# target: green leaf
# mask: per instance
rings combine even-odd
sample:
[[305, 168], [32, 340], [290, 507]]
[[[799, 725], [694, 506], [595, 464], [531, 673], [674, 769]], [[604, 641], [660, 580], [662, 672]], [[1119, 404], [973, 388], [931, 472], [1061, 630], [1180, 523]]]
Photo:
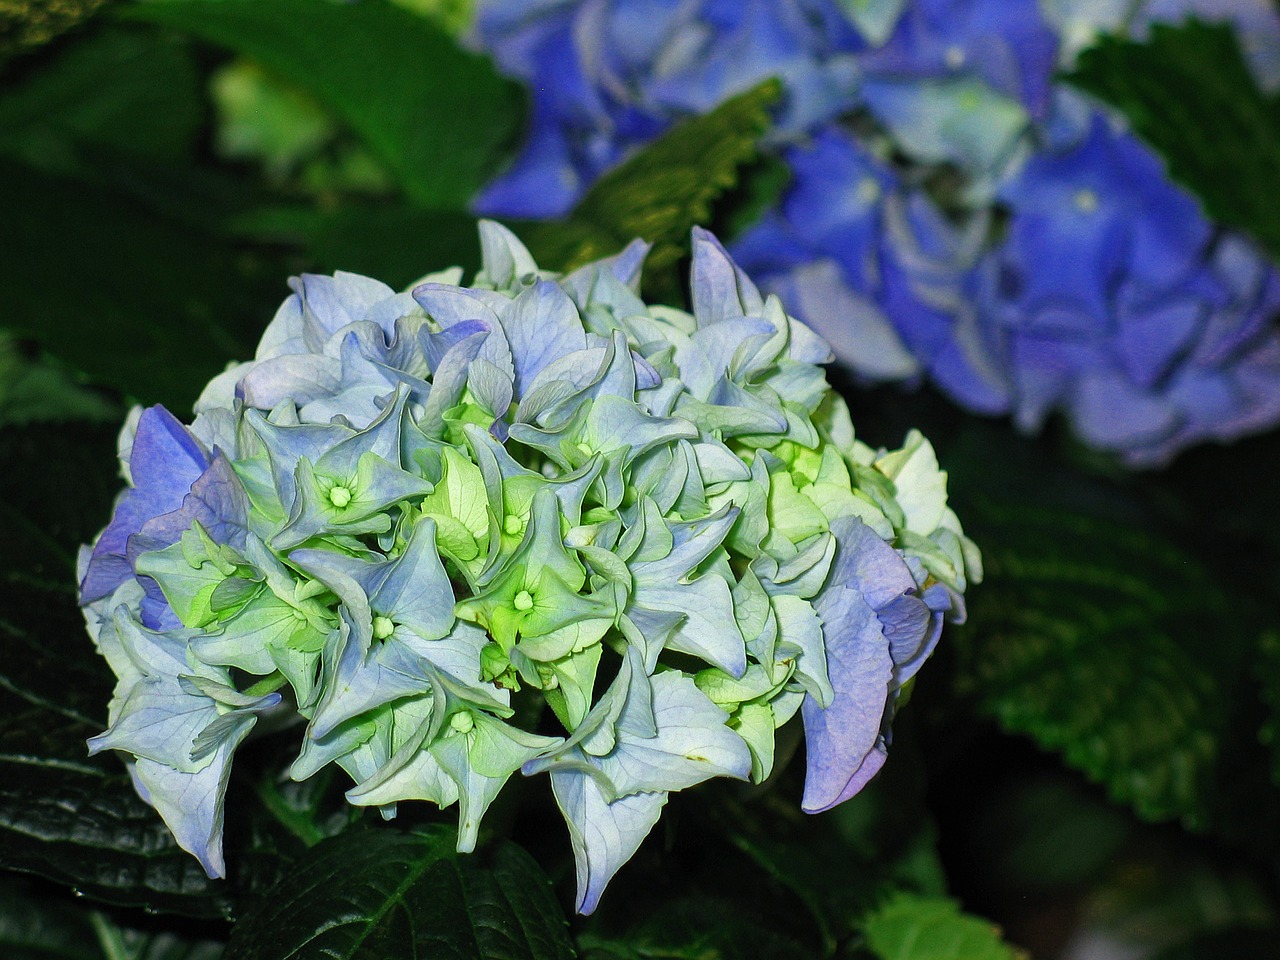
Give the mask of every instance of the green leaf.
[[772, 838], [752, 837], [745, 831], [732, 838], [736, 846], [753, 860], [775, 882], [790, 892], [807, 908], [813, 919], [823, 945], [822, 956], [832, 956], [838, 944], [848, 936], [858, 917], [876, 903], [883, 894], [884, 875], [874, 864], [851, 859], [849, 849], [839, 842], [781, 842]]
[[1280, 178], [1280, 98], [1261, 92], [1245, 64], [1233, 29], [1193, 20], [1177, 26], [1156, 24], [1145, 42], [1107, 36], [1080, 55], [1075, 68], [1065, 79], [1122, 111], [1136, 132], [1165, 157], [1171, 176], [1196, 194], [1212, 218], [1250, 233], [1275, 256], [1280, 256], [1280, 205], [1274, 185]]
[[712, 231], [722, 238], [734, 238], [756, 223], [764, 212], [777, 204], [791, 181], [791, 169], [775, 155], [762, 154], [740, 168], [737, 185], [724, 195], [716, 208], [716, 217], [711, 226]]
[[98, 187], [50, 175], [0, 160], [0, 209], [5, 210], [13, 239], [0, 262], [0, 289], [5, 290], [4, 324], [15, 333], [37, 341], [72, 368], [145, 402], [162, 402], [180, 415], [189, 409], [204, 384], [231, 360], [246, 358], [277, 302], [288, 293], [273, 264], [270, 279], [258, 273], [262, 263], [233, 245], [147, 211]]
[[1221, 960], [1226, 957], [1235, 960], [1269, 960], [1275, 956], [1276, 945], [1280, 937], [1280, 929], [1273, 927], [1269, 929], [1241, 929], [1217, 931], [1200, 935], [1187, 942], [1158, 954], [1153, 960]]
[[1114, 799], [1133, 805], [1139, 814], [1150, 819], [1197, 818], [1203, 810], [1226, 718], [1215, 672], [1173, 636], [1184, 631], [1221, 632], [1214, 615], [1221, 612], [1223, 597], [1212, 590], [1212, 579], [1192, 559], [1147, 536], [1099, 519], [1067, 511], [1002, 503], [965, 513], [970, 527], [980, 530], [988, 580], [974, 591], [970, 611], [972, 627], [961, 636], [965, 688], [1010, 731], [1032, 735], [1045, 748], [1062, 751], [1066, 762], [1106, 785]]
[[93, 174], [91, 158], [85, 155], [86, 149], [148, 158], [153, 162], [180, 160], [193, 152], [202, 120], [202, 93], [194, 57], [185, 42], [144, 29], [115, 26], [59, 47], [52, 59], [6, 87], [0, 102], [0, 151], [45, 170]]
[[334, 960], [431, 958], [435, 960], [560, 960], [574, 957], [562, 911], [551, 892], [550, 882], [527, 854], [510, 842], [472, 855], [455, 854], [456, 833], [441, 828], [406, 834], [388, 825], [366, 830], [352, 830], [316, 845], [294, 865], [292, 875], [261, 897], [236, 925], [225, 960], [300, 960], [324, 957]]
[[241, 58], [224, 65], [211, 78], [210, 91], [218, 116], [215, 135], [219, 153], [226, 158], [261, 161], [269, 178], [279, 183], [290, 172], [315, 155], [338, 134], [332, 117], [312, 98], [296, 88], [275, 78], [253, 61]]
[[77, 420], [118, 422], [123, 414], [120, 406], [104, 393], [82, 385], [55, 363], [0, 331], [0, 427], [25, 425], [40, 422]]
[[0, 430], [0, 522], [6, 531], [6, 548], [0, 558], [0, 642], [6, 654], [0, 662], [0, 868], [42, 875], [107, 902], [198, 916], [221, 916], [229, 907], [226, 888], [208, 880], [196, 860], [177, 847], [157, 814], [138, 797], [122, 764], [115, 757], [88, 758], [85, 739], [102, 731], [112, 684], [110, 669], [93, 650], [76, 604], [73, 561], [77, 544], [91, 537], [106, 519], [119, 482], [114, 473], [114, 429], [74, 424], [54, 427]]
[[758, 141], [771, 125], [769, 109], [780, 97], [780, 84], [771, 80], [728, 100], [708, 114], [684, 121], [605, 175], [584, 196], [567, 220], [554, 223], [520, 225], [515, 228], [539, 262], [554, 268], [568, 270], [616, 251], [637, 236], [655, 244], [646, 267], [650, 274], [672, 265], [687, 248], [689, 230], [696, 224], [710, 222], [712, 202], [737, 183], [739, 168], [756, 158]]
[[[328, 837], [337, 835], [353, 823], [360, 815], [360, 809], [346, 802], [341, 793], [341, 789], [335, 790], [333, 767], [327, 767], [317, 774], [301, 782], [290, 779], [279, 781], [279, 775], [271, 771], [257, 783], [257, 794], [267, 812], [297, 840], [309, 847]], [[282, 757], [278, 768], [282, 769], [291, 757]], [[335, 793], [340, 802], [335, 811], [333, 802]]]
[[352, 4], [320, 3], [309, 0], [172, 0], [131, 6], [127, 15], [182, 30], [250, 57], [275, 74], [309, 92], [360, 137], [416, 204], [430, 208], [462, 209], [491, 174], [518, 131], [520, 120], [519, 88], [498, 76], [488, 60], [462, 50], [451, 36], [426, 19], [378, 0]]
[[1172, 521], [1181, 514], [1162, 502], [1157, 478], [1124, 476], [1109, 480], [1085, 473], [1056, 455], [1049, 444], [1019, 439], [999, 427], [965, 421], [960, 443], [944, 451], [955, 509], [984, 555], [987, 579], [969, 592], [969, 625], [951, 634], [958, 659], [960, 692], [1010, 732], [1030, 736], [1148, 820], [1174, 820], [1256, 848], [1275, 843], [1277, 834], [1275, 791], [1267, 782], [1266, 758], [1255, 740], [1262, 712], [1249, 677], [1266, 613], [1247, 590], [1230, 587], [1239, 577], [1207, 565], [1211, 554], [1194, 544], [1203, 522], [1193, 511], [1189, 531]]
[[1016, 960], [1027, 955], [1003, 942], [998, 928], [986, 920], [963, 914], [955, 902], [945, 898], [927, 897], [904, 893], [895, 897], [866, 919], [864, 926], [866, 944], [880, 960]]
[[1111, 803], [1069, 771], [1056, 770], [992, 786], [990, 793], [978, 806], [969, 823], [973, 836], [972, 849], [981, 851], [984, 877], [989, 878], [988, 889], [999, 889], [1004, 896], [1041, 902], [1091, 888], [1112, 868], [1136, 829], [1131, 814]]
[[584, 960], [740, 960], [813, 960], [812, 948], [772, 926], [753, 911], [745, 910], [741, 902], [726, 896], [696, 894], [667, 901], [644, 923], [619, 935], [586, 934], [579, 939]]
[[61, 34], [72, 29], [93, 16], [108, 0], [65, 0], [53, 4], [45, 0], [17, 0], [0, 6], [0, 58], [32, 49], [48, 43]]
[[469, 275], [480, 268], [480, 252], [476, 219], [466, 212], [416, 209], [398, 202], [350, 202], [329, 210], [299, 205], [265, 205], [246, 210], [228, 219], [229, 231], [255, 243], [287, 244], [303, 249], [306, 272], [332, 273], [341, 269], [374, 277], [400, 290], [427, 274], [451, 266], [461, 266]]
[[0, 954], [7, 960], [219, 960], [223, 945], [212, 939], [192, 937], [191, 920], [183, 920], [183, 935], [164, 928], [174, 923], [139, 917], [137, 921], [155, 929], [135, 929], [128, 920], [123, 926], [105, 913], [90, 909], [87, 903], [18, 877], [0, 877]]
[[102, 953], [96, 947], [88, 911], [62, 899], [40, 896], [25, 879], [0, 876], [0, 954], [8, 960], [102, 960]]
[[[905, 889], [923, 893], [942, 893], [944, 883], [936, 849], [936, 831], [924, 806], [924, 770], [909, 716], [902, 716], [897, 723], [891, 763], [857, 796], [818, 816], [805, 815], [784, 798], [798, 796], [800, 783], [779, 783], [774, 792], [745, 801], [726, 790], [693, 804], [684, 816], [698, 833], [722, 837], [762, 874], [758, 881], [739, 869], [731, 874], [757, 891], [765, 891], [768, 906], [800, 924], [799, 928], [821, 947], [807, 946], [810, 957], [846, 956], [847, 946], [858, 938], [861, 920], [892, 893]], [[793, 764], [778, 773], [797, 782], [803, 774], [803, 764]], [[756, 919], [767, 923], [773, 919], [753, 904], [748, 908]], [[783, 754], [790, 748], [780, 743]]]
[[474, 8], [479, 0], [390, 0], [395, 4], [419, 15], [429, 18], [453, 34], [462, 34], [471, 23], [474, 16]]
[[1260, 647], [1260, 656], [1254, 673], [1261, 688], [1262, 698], [1267, 709], [1267, 714], [1259, 738], [1271, 750], [1271, 775], [1273, 783], [1280, 787], [1280, 635], [1273, 631], [1264, 635]]
[[103, 960], [220, 960], [224, 950], [223, 942], [210, 939], [194, 939], [186, 928], [181, 934], [169, 931], [149, 931], [119, 925], [104, 913], [96, 912], [89, 917], [102, 950]]

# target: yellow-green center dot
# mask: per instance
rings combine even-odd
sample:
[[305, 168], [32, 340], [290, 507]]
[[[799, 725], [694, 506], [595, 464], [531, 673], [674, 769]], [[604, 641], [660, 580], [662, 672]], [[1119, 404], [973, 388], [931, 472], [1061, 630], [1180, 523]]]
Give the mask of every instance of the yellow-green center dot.
[[470, 732], [474, 726], [474, 721], [470, 712], [463, 710], [453, 714], [450, 720], [450, 726], [459, 733], [464, 734]]
[[576, 444], [577, 450], [586, 456], [591, 456], [593, 452], [592, 448], [584, 442], [580, 442]]
[[344, 508], [349, 504], [352, 498], [351, 490], [347, 486], [335, 485], [329, 492], [328, 496], [331, 503], [338, 508]]
[[384, 640], [393, 634], [395, 626], [392, 620], [384, 616], [376, 616], [373, 618], [372, 629], [374, 638], [380, 640]]
[[534, 604], [533, 598], [529, 591], [525, 590], [521, 590], [514, 598], [514, 607], [520, 611], [526, 611], [532, 608]]
[[1086, 188], [1081, 188], [1073, 197], [1075, 205], [1079, 211], [1086, 214], [1095, 212], [1099, 205], [1099, 199], [1097, 195], [1093, 190]]
[[873, 177], [865, 177], [860, 180], [855, 189], [855, 197], [862, 205], [870, 205], [876, 202], [880, 198], [882, 191], [879, 183]]
[[503, 528], [506, 534], [511, 535], [519, 534], [523, 530], [524, 524], [521, 518], [515, 515], [507, 515], [503, 521]]

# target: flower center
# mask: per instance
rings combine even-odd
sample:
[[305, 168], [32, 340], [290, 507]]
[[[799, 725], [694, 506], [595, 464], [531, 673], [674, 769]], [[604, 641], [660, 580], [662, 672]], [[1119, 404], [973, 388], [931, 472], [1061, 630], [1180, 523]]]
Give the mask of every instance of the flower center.
[[525, 590], [521, 590], [514, 598], [514, 607], [520, 611], [526, 611], [532, 608], [534, 604], [533, 598], [529, 591]]
[[1087, 214], [1095, 212], [1099, 205], [1099, 200], [1097, 195], [1093, 190], [1086, 188], [1082, 188], [1076, 192], [1073, 199], [1075, 205], [1080, 212]]
[[335, 485], [329, 492], [328, 496], [331, 503], [339, 509], [344, 508], [349, 504], [352, 498], [352, 492], [347, 486], [341, 485]]
[[395, 627], [394, 623], [390, 618], [383, 616], [377, 616], [373, 617], [372, 630], [374, 638], [378, 640], [384, 640], [392, 635]]
[[856, 198], [862, 205], [870, 205], [876, 202], [880, 198], [881, 190], [879, 183], [873, 177], [863, 177], [858, 183], [854, 193]]

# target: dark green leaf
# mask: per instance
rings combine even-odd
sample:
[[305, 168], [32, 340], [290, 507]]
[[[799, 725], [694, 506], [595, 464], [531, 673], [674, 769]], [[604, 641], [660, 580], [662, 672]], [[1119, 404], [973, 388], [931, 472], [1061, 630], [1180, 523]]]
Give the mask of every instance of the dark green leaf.
[[184, 920], [182, 935], [165, 928], [157, 918], [141, 917], [135, 920], [155, 929], [136, 929], [128, 919], [123, 924], [107, 913], [91, 908], [89, 903], [18, 877], [0, 877], [0, 955], [7, 960], [219, 960], [223, 944], [209, 938], [207, 930], [191, 931], [191, 920]]
[[257, 242], [286, 243], [301, 249], [305, 272], [329, 273], [344, 270], [372, 276], [400, 290], [428, 273], [459, 265], [471, 275], [480, 267], [477, 219], [461, 211], [422, 210], [394, 203], [348, 202], [330, 210], [300, 205], [267, 206], [249, 210], [233, 218], [228, 225], [234, 233]]
[[102, 960], [102, 954], [97, 945], [88, 910], [63, 900], [39, 896], [25, 880], [13, 877], [0, 877], [0, 954], [8, 960]]
[[1244, 929], [1213, 932], [1199, 936], [1188, 942], [1160, 953], [1153, 960], [1237, 960], [1271, 960], [1275, 957], [1277, 944], [1280, 940], [1280, 929]]
[[88, 172], [82, 150], [88, 148], [148, 158], [153, 162], [178, 160], [193, 152], [202, 117], [202, 94], [196, 66], [187, 45], [149, 30], [118, 28], [98, 31], [59, 48], [51, 60], [7, 87], [0, 101], [0, 151], [47, 170]]
[[3, 322], [14, 332], [38, 341], [67, 365], [145, 402], [163, 402], [180, 415], [189, 409], [202, 387], [232, 359], [246, 359], [279, 300], [287, 294], [283, 276], [262, 277], [259, 261], [240, 253], [229, 244], [147, 212], [97, 188], [46, 175], [18, 165], [0, 162], [0, 209], [5, 209], [10, 241], [0, 262], [0, 286], [6, 298]]
[[[290, 758], [286, 757], [263, 777], [257, 785], [257, 793], [265, 811], [295, 839], [306, 847], [312, 846], [324, 839], [339, 834], [364, 812], [349, 803], [341, 796], [342, 788], [336, 788], [334, 767], [329, 767], [301, 782], [290, 779], [280, 780], [278, 770], [285, 768]], [[336, 810], [331, 806], [335, 791], [340, 802]]]
[[813, 960], [813, 948], [775, 928], [753, 911], [743, 909], [743, 903], [728, 896], [694, 895], [669, 901], [646, 922], [620, 936], [585, 935], [579, 940], [584, 960], [750, 960]]
[[971, 820], [973, 838], [969, 849], [984, 862], [983, 877], [1002, 894], [1019, 900], [1059, 898], [1090, 887], [1103, 877], [1135, 830], [1131, 815], [1112, 804], [1074, 776], [1060, 770], [995, 785]]
[[401, 206], [372, 204], [362, 205], [351, 204], [323, 213], [308, 225], [304, 242], [308, 269], [327, 273], [341, 269], [373, 276], [399, 289], [428, 273], [454, 266], [462, 266], [472, 273], [479, 265], [479, 242], [475, 218], [463, 212], [418, 210]]
[[225, 946], [221, 941], [210, 939], [198, 939], [187, 930], [181, 932], [141, 930], [119, 925], [104, 913], [96, 912], [91, 917], [92, 926], [103, 949], [103, 960], [221, 960]]
[[778, 83], [772, 80], [730, 99], [706, 115], [684, 121], [601, 178], [583, 198], [568, 219], [562, 222], [519, 226], [517, 230], [541, 264], [567, 270], [616, 251], [637, 236], [655, 244], [646, 266], [653, 273], [673, 264], [687, 247], [689, 230], [696, 224], [710, 222], [712, 202], [736, 184], [740, 167], [756, 158], [758, 141], [770, 125], [769, 109], [781, 95]]
[[0, 868], [39, 874], [109, 902], [201, 916], [218, 916], [227, 910], [226, 890], [206, 878], [197, 861], [177, 847], [159, 817], [136, 794], [122, 764], [115, 757], [88, 758], [85, 740], [103, 729], [112, 683], [110, 671], [93, 650], [76, 604], [73, 561], [77, 544], [90, 538], [105, 521], [119, 481], [114, 474], [114, 428], [78, 425], [0, 430], [0, 521], [6, 531], [6, 548], [0, 560], [0, 640], [6, 653], [0, 664]]
[[1192, 21], [1176, 26], [1156, 24], [1145, 42], [1107, 36], [1081, 55], [1074, 70], [1065, 79], [1123, 111], [1137, 133], [1165, 157], [1171, 176], [1199, 196], [1209, 214], [1220, 222], [1249, 232], [1275, 256], [1280, 256], [1280, 206], [1274, 184], [1280, 179], [1280, 99], [1264, 94], [1250, 75], [1232, 28]]
[[490, 175], [517, 132], [520, 121], [520, 95], [517, 86], [497, 76], [488, 60], [462, 50], [450, 36], [428, 20], [378, 0], [353, 4], [317, 3], [312, 0], [185, 0], [131, 6], [129, 15], [182, 30], [249, 56], [277, 75], [309, 92], [360, 137], [416, 203], [431, 208], [461, 209]]
[[557, 960], [574, 957], [563, 915], [540, 868], [522, 850], [509, 842], [469, 856], [454, 853], [455, 833], [443, 829], [406, 834], [388, 825], [366, 830], [352, 830], [318, 844], [294, 865], [294, 875], [263, 895], [236, 925], [226, 960], [304, 960], [308, 958], [402, 960]]
[[912, 894], [899, 894], [865, 920], [864, 929], [867, 947], [881, 960], [1016, 960], [1027, 956], [1003, 942], [998, 928], [987, 921], [963, 914], [955, 902], [944, 898], [924, 897]]
[[1113, 796], [1149, 818], [1193, 817], [1200, 813], [1225, 722], [1215, 675], [1170, 636], [1170, 630], [1212, 629], [1223, 598], [1206, 589], [1208, 578], [1189, 558], [1163, 549], [1160, 543], [1101, 520], [1076, 513], [1002, 504], [966, 514], [966, 521], [982, 530], [989, 581], [974, 591], [971, 613], [973, 626], [963, 637], [967, 683], [1008, 730], [1030, 734], [1045, 747], [1063, 752], [1067, 762], [1107, 785]]
[[[1190, 842], [1174, 831], [1145, 831], [1115, 857], [1106, 875], [1093, 884], [1081, 906], [1091, 928], [1107, 932], [1119, 942], [1144, 943], [1152, 954], [1213, 932], [1265, 926], [1275, 922], [1274, 883], [1270, 866], [1252, 865], [1239, 855]], [[1228, 950], [1208, 955], [1236, 960], [1238, 955]]]
[[1153, 504], [1151, 481], [1137, 476], [1105, 481], [1074, 468], [1039, 444], [1017, 439], [991, 425], [967, 424], [961, 445], [946, 452], [956, 510], [984, 552], [988, 580], [971, 591], [968, 626], [952, 634], [959, 657], [961, 689], [1008, 731], [1033, 737], [1147, 819], [1174, 820], [1257, 846], [1275, 842], [1275, 799], [1256, 740], [1260, 710], [1248, 676], [1256, 657], [1261, 615], [1246, 592], [1230, 591]]
[[[723, 837], [779, 889], [771, 899], [804, 923], [801, 929], [822, 946], [821, 952], [810, 948], [812, 956], [832, 956], [856, 934], [861, 918], [893, 891], [925, 884], [931, 893], [941, 872], [935, 848], [935, 833], [924, 808], [922, 770], [908, 724], [899, 724], [893, 750], [893, 762], [857, 796], [818, 817], [800, 813], [796, 804], [799, 782], [778, 788], [746, 804], [727, 791], [696, 807], [700, 828]], [[752, 915], [764, 920], [762, 912], [753, 908]], [[782, 776], [801, 772], [787, 769]]]
[[92, 16], [108, 0], [61, 0], [57, 3], [46, 0], [14, 0], [0, 7], [0, 59], [44, 45], [60, 35], [74, 28]]
[[1280, 787], [1280, 634], [1270, 632], [1263, 637], [1260, 649], [1260, 655], [1255, 671], [1267, 711], [1267, 717], [1259, 738], [1271, 749], [1271, 776], [1274, 783]]
[[859, 917], [883, 895], [883, 875], [874, 864], [851, 859], [845, 846], [832, 840], [827, 842], [789, 843], [751, 837], [745, 832], [735, 837], [736, 845], [778, 884], [793, 894], [809, 911], [824, 948], [821, 955], [832, 956], [839, 942], [847, 937]]
[[710, 228], [722, 239], [734, 238], [758, 222], [763, 213], [778, 204], [791, 179], [791, 170], [777, 155], [763, 154], [741, 169], [737, 185], [724, 196], [716, 208], [716, 218]]
[[39, 422], [78, 420], [118, 422], [124, 412], [114, 400], [102, 392], [80, 384], [55, 363], [0, 331], [0, 427], [24, 425]]

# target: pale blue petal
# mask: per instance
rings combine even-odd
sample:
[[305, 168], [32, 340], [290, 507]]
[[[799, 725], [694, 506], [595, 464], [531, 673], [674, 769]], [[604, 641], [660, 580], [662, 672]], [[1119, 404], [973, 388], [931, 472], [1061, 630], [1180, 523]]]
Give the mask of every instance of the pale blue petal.
[[222, 846], [226, 793], [233, 753], [252, 728], [255, 719], [249, 716], [227, 736], [202, 769], [193, 773], [182, 773], [166, 765], [145, 759], [138, 760], [133, 770], [135, 779], [145, 790], [145, 798], [158, 812], [180, 846], [196, 857], [211, 878], [226, 877], [226, 869]]
[[592, 776], [581, 771], [561, 770], [551, 774], [554, 795], [568, 826], [575, 859], [577, 882], [576, 910], [586, 916], [594, 911], [605, 888], [616, 872], [634, 854], [657, 821], [667, 800], [666, 793], [641, 793], [606, 802], [600, 787]]
[[296, 550], [290, 554], [290, 561], [345, 596], [350, 593], [341, 579], [346, 578], [355, 583], [367, 599], [373, 615], [388, 617], [398, 626], [403, 625], [426, 641], [444, 636], [452, 626], [454, 597], [451, 584], [436, 550], [436, 524], [428, 517], [415, 524], [403, 552], [392, 561], [372, 562], [324, 549]]
[[542, 370], [554, 361], [587, 348], [583, 326], [574, 303], [558, 285], [549, 281], [540, 281], [519, 293], [506, 310], [500, 312], [499, 317], [511, 346], [515, 370], [514, 385], [516, 398], [522, 397], [526, 388]]
[[503, 290], [514, 288], [524, 277], [537, 274], [537, 265], [525, 246], [510, 230], [495, 221], [481, 219], [479, 226], [482, 260], [482, 277], [496, 289]]
[[656, 726], [656, 736], [643, 736], [643, 728], [630, 723], [630, 702], [618, 720], [618, 743], [615, 749], [598, 760], [599, 767], [612, 783], [618, 796], [640, 792], [679, 791], [715, 776], [727, 776], [745, 780], [749, 776], [751, 764], [750, 752], [743, 740], [725, 725], [728, 715], [697, 688], [692, 678], [675, 671], [666, 671], [651, 678], [653, 720]]
[[458, 784], [460, 811], [457, 847], [459, 852], [471, 852], [474, 848], [479, 827], [484, 814], [511, 775], [524, 763], [560, 742], [558, 738], [543, 737], [521, 731], [485, 714], [476, 713], [473, 720], [474, 726], [469, 733], [446, 736], [432, 744], [431, 751], [443, 768]]
[[824, 591], [813, 604], [824, 621], [829, 677], [836, 696], [825, 710], [810, 696], [806, 697], [802, 708], [806, 739], [806, 778], [801, 807], [812, 814], [828, 809], [854, 794], [870, 778], [871, 768], [863, 769], [878, 740], [889, 694], [893, 666], [886, 639], [874, 611], [857, 590], [842, 586]]
[[133, 575], [126, 556], [127, 540], [152, 518], [179, 509], [192, 486], [209, 466], [208, 456], [188, 430], [162, 406], [145, 409], [139, 418], [129, 457], [129, 466], [133, 486], [119, 498], [111, 521], [96, 542], [81, 585], [82, 603], [102, 599]]
[[268, 411], [287, 399], [302, 405], [330, 395], [339, 389], [342, 381], [342, 365], [340, 359], [316, 354], [289, 354], [265, 360], [255, 365], [237, 384], [237, 397], [250, 407]]
[[700, 227], [693, 227], [692, 293], [694, 313], [700, 328], [728, 319], [745, 316], [759, 316], [763, 310], [764, 300], [756, 286], [733, 260], [714, 235]]
[[807, 601], [795, 596], [781, 594], [771, 597], [771, 604], [777, 618], [778, 632], [776, 654], [779, 658], [796, 656], [796, 678], [821, 707], [827, 707], [833, 702], [835, 695], [829, 675], [823, 624], [814, 607]]
[[734, 676], [741, 676], [746, 667], [746, 645], [734, 619], [731, 590], [725, 580], [717, 574], [708, 574], [689, 583], [664, 586], [636, 583], [626, 614], [644, 634], [669, 628], [670, 616], [684, 614], [684, 619], [667, 635], [666, 647], [696, 656]]

